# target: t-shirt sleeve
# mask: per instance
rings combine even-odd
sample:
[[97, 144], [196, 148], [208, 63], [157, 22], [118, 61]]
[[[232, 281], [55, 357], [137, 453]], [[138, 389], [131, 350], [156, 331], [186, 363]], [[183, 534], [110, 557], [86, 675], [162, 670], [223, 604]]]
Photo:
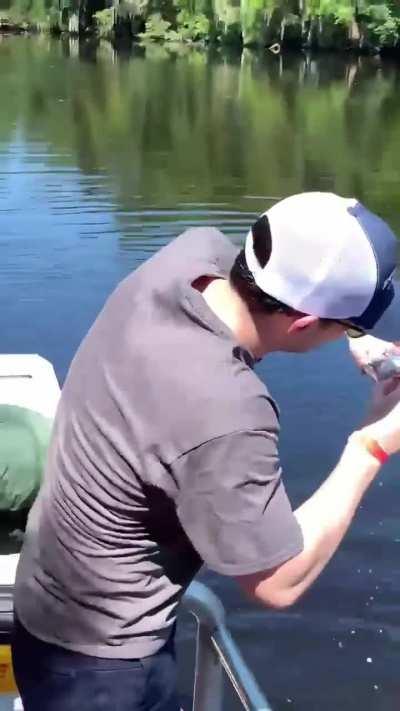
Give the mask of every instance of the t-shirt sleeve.
[[207, 442], [180, 457], [172, 466], [179, 492], [176, 503], [178, 517], [186, 534], [206, 565], [217, 572], [231, 576], [251, 574], [269, 569], [284, 562], [302, 551], [303, 541], [300, 527], [292, 511], [281, 477], [281, 470], [277, 448], [277, 433], [273, 431], [251, 430], [231, 433]]

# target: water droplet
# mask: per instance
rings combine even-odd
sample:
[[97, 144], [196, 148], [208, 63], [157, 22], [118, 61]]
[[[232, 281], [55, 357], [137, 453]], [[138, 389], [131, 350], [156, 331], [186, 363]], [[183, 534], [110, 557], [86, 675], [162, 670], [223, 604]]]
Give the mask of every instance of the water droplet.
[[379, 686], [376, 684], [373, 685], [374, 690], [379, 690]]
[[288, 698], [286, 699], [287, 703], [292, 703], [292, 699]]
[[372, 661], [373, 661], [371, 657], [367, 657], [366, 660], [367, 663], [372, 663]]
[[381, 634], [383, 633], [383, 629], [381, 628], [377, 631]]
[[371, 569], [369, 569], [368, 572], [370, 574], [374, 571]]
[[341, 648], [343, 648], [344, 645], [343, 644], [340, 640], [338, 643], [338, 647]]
[[370, 599], [372, 602], [374, 600], [374, 596], [370, 596], [369, 600]]
[[351, 631], [352, 636], [353, 635], [357, 634], [356, 633], [356, 632], [353, 628]]
[[381, 488], [383, 486], [383, 482], [379, 482], [378, 484]]

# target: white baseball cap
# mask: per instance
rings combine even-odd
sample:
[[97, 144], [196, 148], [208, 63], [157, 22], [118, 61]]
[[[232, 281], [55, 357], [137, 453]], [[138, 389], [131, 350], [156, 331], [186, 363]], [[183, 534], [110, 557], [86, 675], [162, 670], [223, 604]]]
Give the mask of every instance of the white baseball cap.
[[310, 192], [291, 196], [276, 203], [258, 219], [247, 235], [245, 249], [246, 263], [258, 287], [267, 294], [299, 312], [324, 318], [344, 321], [361, 330], [389, 340], [400, 340], [400, 310], [393, 283], [393, 277], [396, 266], [397, 239], [389, 226], [355, 199], [344, 198], [331, 193]]

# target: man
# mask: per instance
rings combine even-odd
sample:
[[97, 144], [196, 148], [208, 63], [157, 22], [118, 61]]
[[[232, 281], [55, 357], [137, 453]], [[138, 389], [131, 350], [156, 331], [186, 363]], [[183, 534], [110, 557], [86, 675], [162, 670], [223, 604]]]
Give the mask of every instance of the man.
[[176, 610], [181, 595], [203, 562], [219, 573], [236, 578], [245, 592], [266, 605], [279, 609], [293, 604], [316, 578], [332, 556], [348, 528], [362, 496], [388, 456], [400, 449], [400, 392], [396, 387], [389, 395], [380, 394], [370, 413], [369, 423], [349, 437], [339, 463], [319, 489], [293, 513], [283, 486], [277, 446], [279, 429], [277, 406], [252, 369], [256, 360], [273, 351], [305, 352], [345, 335], [371, 333], [392, 301], [396, 239], [386, 224], [355, 201], [324, 193], [295, 195], [276, 204], [254, 224], [240, 254], [220, 232], [211, 228], [189, 230], [155, 255], [117, 288], [87, 335], [71, 365], [58, 410], [42, 489], [31, 512], [17, 576], [15, 598], [16, 619], [13, 652], [16, 677], [26, 711], [139, 711], [178, 711], [173, 640]]

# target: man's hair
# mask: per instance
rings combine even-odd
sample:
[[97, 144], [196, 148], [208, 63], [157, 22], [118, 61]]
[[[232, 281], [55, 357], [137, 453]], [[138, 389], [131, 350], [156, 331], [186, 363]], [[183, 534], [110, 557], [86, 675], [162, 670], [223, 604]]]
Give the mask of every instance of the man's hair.
[[[230, 273], [230, 282], [235, 290], [245, 302], [251, 312], [255, 312], [274, 313], [279, 312], [289, 314], [295, 313], [295, 310], [262, 291], [255, 282], [253, 275], [249, 269], [247, 264], [244, 249], [238, 254]], [[258, 218], [251, 228], [254, 254], [260, 266], [264, 268], [270, 258], [272, 250], [272, 243], [271, 230], [267, 213]]]
[[[289, 315], [293, 315], [299, 312], [295, 309], [283, 303], [261, 290], [256, 283], [252, 274], [247, 265], [244, 248], [238, 254], [229, 275], [230, 284], [245, 302], [248, 308], [251, 313], [266, 313], [264, 314], [283, 313]], [[319, 318], [321, 326], [328, 326], [332, 323], [332, 319], [324, 318]]]
[[245, 251], [241, 250], [237, 256], [230, 272], [230, 283], [234, 289], [245, 302], [251, 312], [277, 313], [278, 312], [290, 315], [295, 313], [295, 310], [261, 290], [256, 283], [252, 274], [247, 265], [245, 255]]

